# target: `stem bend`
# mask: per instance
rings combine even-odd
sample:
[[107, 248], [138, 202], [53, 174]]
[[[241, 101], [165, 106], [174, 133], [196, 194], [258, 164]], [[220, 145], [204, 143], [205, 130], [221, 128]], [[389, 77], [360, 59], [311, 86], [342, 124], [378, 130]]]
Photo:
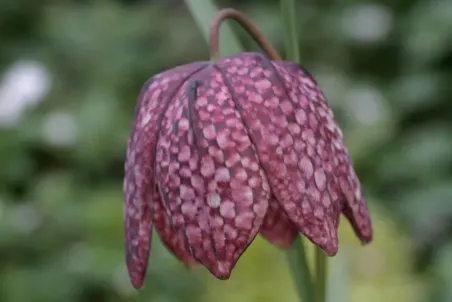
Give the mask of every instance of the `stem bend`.
[[219, 58], [219, 33], [222, 22], [223, 22], [229, 19], [232, 19], [239, 23], [252, 37], [255, 42], [262, 48], [269, 59], [274, 60], [282, 60], [276, 50], [263, 34], [252, 22], [246, 15], [239, 11], [231, 8], [227, 8], [219, 11], [213, 20], [211, 24], [210, 33], [210, 57], [213, 61]]

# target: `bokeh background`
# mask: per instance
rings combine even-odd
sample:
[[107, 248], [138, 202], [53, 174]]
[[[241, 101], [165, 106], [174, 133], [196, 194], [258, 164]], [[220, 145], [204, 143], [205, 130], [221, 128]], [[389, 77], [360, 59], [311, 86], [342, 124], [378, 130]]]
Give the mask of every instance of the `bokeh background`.
[[[108, 302], [145, 301], [165, 302], [188, 301], [297, 301], [284, 253], [258, 237], [241, 259], [229, 281], [218, 281], [202, 267], [189, 272], [169, 254], [154, 235], [146, 287], [138, 292], [132, 289], [125, 268], [123, 246], [122, 186], [124, 156], [137, 96], [143, 84], [150, 76], [176, 65], [208, 58], [207, 45], [183, 1], [69, 0], [52, 1], [6, 0], [0, 4], [0, 302]], [[370, 246], [361, 247], [346, 220], [341, 221], [341, 251], [330, 263], [330, 284], [336, 300], [330, 302], [388, 301], [393, 302], [452, 301], [452, 0], [390, 0], [360, 1], [299, 0], [299, 23], [302, 63], [317, 78], [337, 116], [371, 207], [376, 238]], [[273, 0], [216, 1], [219, 7], [233, 6], [247, 13], [283, 54], [283, 35], [278, 1]], [[237, 30], [240, 39], [249, 51], [259, 49], [242, 31]]]

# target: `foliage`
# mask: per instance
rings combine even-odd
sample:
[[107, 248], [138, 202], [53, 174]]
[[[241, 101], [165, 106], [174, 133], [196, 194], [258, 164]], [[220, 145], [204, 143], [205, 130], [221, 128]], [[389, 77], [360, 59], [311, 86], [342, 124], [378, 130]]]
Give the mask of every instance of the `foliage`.
[[[139, 294], [131, 289], [124, 266], [122, 215], [122, 183], [124, 154], [138, 91], [149, 77], [169, 67], [207, 58], [207, 46], [182, 1], [85, 1], [67, 0], [45, 5], [29, 0], [9, 0], [0, 6], [0, 166], [0, 301], [14, 302], [81, 301], [274, 301], [297, 301], [283, 254], [260, 239], [245, 254], [229, 281], [216, 281], [200, 268], [190, 273], [170, 255], [154, 236], [147, 287]], [[348, 225], [342, 224], [340, 256], [333, 259], [332, 278], [344, 267], [349, 267], [350, 301], [381, 301], [382, 297], [394, 301], [450, 301], [452, 297], [452, 200], [452, 105], [450, 101], [452, 72], [452, 7], [449, 0], [415, 1], [401, 0], [349, 1], [300, 1], [299, 27], [302, 64], [318, 79], [338, 117], [373, 210], [376, 240], [372, 245], [359, 249]], [[247, 13], [284, 54], [278, 1], [217, 1], [220, 6], [234, 5]], [[250, 51], [258, 48], [239, 29], [241, 41]]]

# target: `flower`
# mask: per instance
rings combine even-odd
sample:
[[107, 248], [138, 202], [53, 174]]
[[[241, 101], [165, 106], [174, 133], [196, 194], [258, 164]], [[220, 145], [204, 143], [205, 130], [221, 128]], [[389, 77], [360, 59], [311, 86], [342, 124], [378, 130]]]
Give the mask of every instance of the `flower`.
[[147, 266], [152, 228], [156, 229], [167, 248], [189, 267], [201, 263], [218, 279], [228, 279], [238, 259], [259, 233], [270, 242], [281, 248], [289, 248], [300, 232], [331, 257], [339, 251], [337, 233], [341, 211], [347, 217], [361, 241], [365, 243], [372, 240], [372, 228], [368, 209], [346, 148], [343, 142], [343, 135], [324, 96], [313, 77], [296, 63], [271, 60], [258, 53], [242, 53], [212, 62], [197, 62], [177, 67], [154, 76], [144, 87], [140, 95], [131, 136], [128, 143], [124, 185], [125, 199], [125, 225], [127, 264], [133, 285], [138, 288], [142, 286]]

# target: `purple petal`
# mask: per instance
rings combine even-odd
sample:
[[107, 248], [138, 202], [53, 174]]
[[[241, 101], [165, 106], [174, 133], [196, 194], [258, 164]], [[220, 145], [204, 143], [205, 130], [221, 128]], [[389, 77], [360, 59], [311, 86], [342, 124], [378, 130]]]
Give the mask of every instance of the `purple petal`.
[[[333, 166], [333, 180], [330, 184], [332, 188], [330, 196], [334, 202], [338, 199], [343, 212], [353, 226], [355, 232], [362, 242], [366, 243], [371, 241], [373, 233], [369, 211], [365, 200], [362, 193], [360, 183], [353, 168], [353, 165], [343, 140], [343, 134], [334, 118], [333, 112], [329, 107], [325, 97], [316, 84], [314, 79], [296, 64], [284, 62], [285, 63], [277, 63], [280, 67], [281, 74], [285, 75], [286, 83], [291, 83], [298, 90], [298, 94], [307, 96], [307, 100], [309, 103], [309, 108], [312, 112], [316, 112], [318, 122], [316, 122], [308, 115], [309, 123], [313, 126], [319, 124], [320, 132], [319, 130], [320, 137], [329, 144], [326, 154], [330, 155], [325, 160], [329, 162], [328, 169], [330, 169], [330, 162]], [[305, 101], [302, 97], [301, 102]]]
[[164, 245], [180, 260], [189, 268], [196, 266], [197, 262], [192, 256], [190, 252], [187, 248], [185, 242], [184, 234], [181, 232], [175, 232], [172, 227], [170, 219], [165, 211], [159, 194], [156, 194], [154, 198], [153, 205], [153, 219], [155, 227]]
[[234, 106], [234, 102], [224, 84], [220, 73], [209, 67], [194, 76], [189, 81], [174, 98], [165, 116], [161, 136], [158, 142], [157, 159], [158, 181], [165, 208], [176, 231], [182, 231], [194, 257], [205, 266], [219, 279], [228, 279], [238, 259], [257, 234], [264, 218], [268, 206], [269, 192], [267, 180], [258, 162], [245, 128]]
[[271, 243], [277, 247], [285, 249], [291, 247], [298, 235], [298, 231], [295, 225], [291, 221], [282, 209], [276, 199], [272, 197], [269, 202], [269, 207], [260, 231], [261, 235]]
[[126, 260], [129, 273], [133, 286], [137, 288], [142, 287], [147, 267], [152, 229], [152, 219], [151, 206], [154, 193], [154, 181], [155, 149], [161, 120], [172, 94], [188, 76], [201, 67], [200, 62], [173, 69], [153, 77], [150, 82], [145, 85], [139, 97], [131, 135], [129, 139], [125, 167], [124, 192], [124, 207], [126, 244]]
[[320, 137], [321, 125], [318, 114], [308, 98], [312, 98], [312, 93], [306, 90], [304, 83], [290, 83], [291, 78], [281, 74], [282, 70], [262, 55], [254, 53], [243, 53], [237, 56], [221, 60], [218, 64], [227, 80], [242, 117], [249, 130], [250, 136], [256, 148], [260, 162], [266, 173], [273, 193], [285, 212], [300, 231], [329, 255], [337, 254], [338, 247], [337, 230], [340, 211], [339, 200], [335, 202], [332, 195], [336, 189], [333, 180], [334, 176], [329, 151], [331, 144], [327, 137]]

